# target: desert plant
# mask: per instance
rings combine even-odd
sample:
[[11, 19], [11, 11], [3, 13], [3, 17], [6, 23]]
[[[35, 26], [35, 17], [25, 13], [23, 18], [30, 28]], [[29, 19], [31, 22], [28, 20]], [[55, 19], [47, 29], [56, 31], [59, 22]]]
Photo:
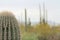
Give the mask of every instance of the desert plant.
[[2, 12], [0, 15], [0, 40], [20, 40], [20, 32], [18, 23], [14, 15], [10, 12]]

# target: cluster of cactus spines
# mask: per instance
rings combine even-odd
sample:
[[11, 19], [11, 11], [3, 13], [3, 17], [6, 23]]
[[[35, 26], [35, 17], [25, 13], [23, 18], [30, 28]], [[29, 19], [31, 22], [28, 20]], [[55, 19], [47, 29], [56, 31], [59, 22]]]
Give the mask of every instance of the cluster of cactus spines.
[[0, 40], [20, 40], [20, 32], [18, 23], [14, 15], [10, 12], [4, 12], [0, 13]]

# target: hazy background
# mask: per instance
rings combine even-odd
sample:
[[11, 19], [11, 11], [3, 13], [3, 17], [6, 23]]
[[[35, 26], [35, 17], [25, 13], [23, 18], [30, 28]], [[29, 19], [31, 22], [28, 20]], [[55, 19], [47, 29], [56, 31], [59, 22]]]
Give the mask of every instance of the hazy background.
[[21, 20], [24, 21], [24, 9], [26, 8], [27, 9], [28, 17], [29, 18], [30, 16], [31, 21], [34, 22], [39, 22], [39, 4], [40, 4], [42, 9], [43, 5], [43, 1], [45, 4], [45, 6], [48, 12], [48, 21], [59, 23], [60, 23], [60, 0], [0, 0], [0, 11], [4, 11], [2, 10], [8, 11], [6, 10], [11, 11], [16, 15], [17, 19], [21, 21]]

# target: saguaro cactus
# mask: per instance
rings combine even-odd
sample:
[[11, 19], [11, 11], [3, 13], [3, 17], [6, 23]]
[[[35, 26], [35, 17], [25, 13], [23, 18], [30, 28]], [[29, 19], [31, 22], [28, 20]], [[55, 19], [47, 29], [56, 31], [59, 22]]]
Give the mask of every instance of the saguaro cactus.
[[0, 40], [20, 40], [20, 32], [18, 23], [14, 15], [10, 12], [1, 12], [0, 15]]
[[25, 8], [25, 31], [27, 31], [27, 10]]

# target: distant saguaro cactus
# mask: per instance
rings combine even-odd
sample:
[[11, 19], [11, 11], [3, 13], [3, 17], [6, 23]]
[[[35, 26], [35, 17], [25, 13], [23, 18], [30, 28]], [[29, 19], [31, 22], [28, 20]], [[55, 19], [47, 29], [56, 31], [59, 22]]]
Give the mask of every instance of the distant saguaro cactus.
[[20, 32], [18, 23], [15, 17], [11, 12], [8, 12], [4, 11], [6, 12], [1, 12], [0, 15], [0, 40], [20, 40]]

